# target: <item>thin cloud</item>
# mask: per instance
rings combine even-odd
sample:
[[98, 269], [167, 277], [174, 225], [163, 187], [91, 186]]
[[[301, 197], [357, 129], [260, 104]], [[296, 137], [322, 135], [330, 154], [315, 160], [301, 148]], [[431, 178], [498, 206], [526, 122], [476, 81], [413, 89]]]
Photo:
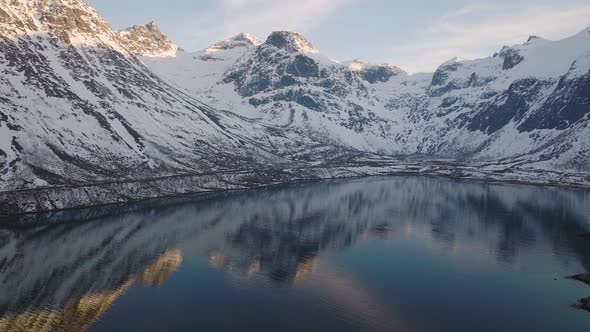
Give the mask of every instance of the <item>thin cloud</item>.
[[284, 0], [280, 1], [274, 0], [223, 0], [225, 16], [224, 24], [227, 35], [231, 35], [246, 31], [263, 37], [273, 30], [287, 30], [296, 31], [304, 33], [310, 31], [319, 25], [334, 12], [350, 4], [354, 0]]
[[178, 37], [179, 43], [190, 49], [201, 48], [219, 40], [244, 32], [249, 32], [263, 39], [271, 32], [277, 30], [286, 30], [306, 33], [318, 27], [335, 12], [358, 0], [218, 0], [218, 7], [199, 14], [182, 23], [182, 27], [178, 31], [183, 34]]
[[590, 24], [590, 5], [565, 8], [541, 7], [513, 8], [500, 7], [492, 4], [463, 8], [443, 16], [432, 25], [416, 36], [412, 40], [390, 50], [393, 62], [413, 72], [432, 71], [443, 62], [455, 56], [466, 58], [480, 58], [490, 55], [504, 45], [511, 45], [524, 42], [529, 35], [538, 35], [550, 39], [559, 39], [575, 34]]

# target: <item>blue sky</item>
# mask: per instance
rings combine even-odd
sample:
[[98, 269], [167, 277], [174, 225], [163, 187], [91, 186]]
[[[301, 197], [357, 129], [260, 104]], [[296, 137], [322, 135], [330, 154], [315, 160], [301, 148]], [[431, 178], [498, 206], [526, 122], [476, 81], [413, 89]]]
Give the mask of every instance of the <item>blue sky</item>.
[[202, 49], [218, 41], [242, 32], [250, 32], [264, 40], [271, 31], [288, 30], [301, 32], [324, 54], [338, 60], [360, 59], [375, 62], [388, 62], [413, 72], [434, 70], [441, 63], [455, 56], [466, 58], [476, 58], [491, 55], [503, 46], [524, 42], [529, 35], [538, 35], [550, 39], [559, 39], [572, 35], [590, 25], [590, 3], [586, 0], [505, 0], [483, 1], [449, 0], [415, 0], [409, 1], [387, 0], [202, 0], [198, 1], [176, 0], [87, 0], [117, 29], [154, 20], [180, 46], [189, 51]]

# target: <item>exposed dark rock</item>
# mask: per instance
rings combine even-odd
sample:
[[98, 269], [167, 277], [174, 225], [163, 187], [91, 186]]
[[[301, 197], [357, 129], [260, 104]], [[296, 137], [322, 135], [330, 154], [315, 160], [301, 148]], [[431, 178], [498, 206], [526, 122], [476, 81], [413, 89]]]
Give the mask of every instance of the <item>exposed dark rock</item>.
[[285, 87], [292, 86], [298, 84], [298, 81], [293, 78], [294, 77], [287, 75], [285, 75], [281, 77], [280, 87]]
[[543, 83], [535, 79], [524, 79], [513, 82], [507, 91], [501, 96], [497, 97], [495, 101], [486, 106], [475, 115], [467, 129], [474, 131], [478, 130], [490, 134], [495, 132], [502, 128], [512, 121], [517, 121], [521, 120], [528, 110], [531, 102], [535, 100], [543, 87]]
[[463, 83], [452, 81], [448, 81], [451, 72], [455, 72], [461, 67], [461, 63], [457, 62], [452, 62], [452, 63], [443, 65], [437, 69], [433, 75], [430, 87], [428, 89], [427, 94], [432, 97], [441, 96], [451, 91], [465, 88], [467, 85]]
[[302, 52], [317, 51], [312, 44], [308, 41], [300, 34], [295, 32], [281, 31], [276, 31], [269, 36], [264, 44], [276, 47], [276, 48], [291, 52]]
[[16, 137], [13, 137], [12, 140], [11, 144], [13, 148], [16, 152], [23, 152], [23, 148], [22, 147], [18, 142]]
[[252, 105], [257, 106], [269, 104], [275, 102], [294, 102], [309, 109], [316, 111], [321, 111], [322, 107], [320, 103], [315, 100], [314, 97], [304, 91], [300, 90], [287, 90], [289, 91], [274, 94], [271, 98], [251, 98], [247, 101]]
[[297, 55], [293, 61], [287, 68], [287, 73], [291, 74], [297, 77], [303, 77], [307, 78], [312, 77], [319, 77], [319, 68], [316, 62], [312, 59], [306, 56], [302, 55]]
[[289, 41], [284, 33], [281, 33], [277, 32], [271, 34], [266, 41], [265, 44], [270, 45], [272, 45], [278, 48], [282, 48], [286, 47], [289, 43]]
[[500, 52], [499, 56], [504, 59], [503, 66], [503, 70], [508, 70], [513, 68], [519, 64], [524, 60], [524, 56], [523, 58], [518, 51], [512, 48], [505, 48]]
[[541, 37], [533, 35], [532, 35], [527, 39], [527, 43], [530, 43], [536, 40], [538, 40], [542, 39]]
[[320, 104], [316, 102], [313, 98], [307, 95], [302, 95], [297, 97], [296, 102], [301, 105], [307, 108], [314, 110], [319, 110], [320, 106]]
[[257, 77], [252, 78], [246, 85], [239, 88], [239, 90], [243, 96], [249, 96], [268, 90], [272, 87], [272, 82], [271, 78], [262, 73]]
[[334, 87], [337, 83], [335, 80], [329, 79], [325, 79], [321, 81], [319, 85], [324, 88], [326, 89], [330, 89]]
[[255, 107], [263, 105], [268, 103], [270, 101], [266, 100], [262, 100], [257, 98], [250, 98], [248, 101], [250, 105], [254, 106]]
[[365, 68], [361, 71], [361, 77], [366, 81], [372, 84], [379, 82], [385, 82], [389, 81], [393, 77], [397, 76], [405, 72], [394, 66], [387, 66], [372, 66]]
[[445, 84], [449, 76], [449, 72], [452, 72], [457, 71], [461, 64], [457, 62], [454, 62], [449, 64], [445, 65], [442, 66], [437, 69], [433, 75], [431, 85], [434, 86], [441, 86]]
[[371, 111], [365, 109], [361, 106], [353, 103], [349, 103], [347, 111], [349, 117], [347, 122], [341, 123], [341, 125], [358, 133], [364, 132], [366, 128], [370, 126], [375, 124], [378, 120], [377, 116]]
[[116, 112], [112, 112], [113, 116], [118, 119], [128, 133], [130, 135], [131, 135], [138, 146], [143, 148], [144, 146], [144, 139], [127, 121], [122, 115]]
[[529, 117], [517, 128], [522, 131], [531, 131], [537, 129], [555, 129], [562, 130], [567, 128], [586, 117], [590, 112], [590, 73], [579, 78], [571, 80], [564, 77], [560, 79], [557, 87], [538, 111], [533, 114]]

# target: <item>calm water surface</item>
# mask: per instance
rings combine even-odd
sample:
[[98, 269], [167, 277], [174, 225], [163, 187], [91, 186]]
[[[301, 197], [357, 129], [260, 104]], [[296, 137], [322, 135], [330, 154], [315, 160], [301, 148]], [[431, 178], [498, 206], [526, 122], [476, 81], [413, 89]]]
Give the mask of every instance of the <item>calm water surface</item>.
[[578, 236], [590, 230], [590, 193], [562, 189], [463, 182], [444, 179], [401, 177], [305, 183], [255, 191], [199, 196], [189, 199], [161, 200], [132, 206], [96, 209], [31, 217], [24, 221], [0, 223], [0, 331], [371, 331], [590, 331], [590, 313], [574, 307], [578, 299], [590, 297], [590, 286], [564, 277], [590, 272], [590, 240]]

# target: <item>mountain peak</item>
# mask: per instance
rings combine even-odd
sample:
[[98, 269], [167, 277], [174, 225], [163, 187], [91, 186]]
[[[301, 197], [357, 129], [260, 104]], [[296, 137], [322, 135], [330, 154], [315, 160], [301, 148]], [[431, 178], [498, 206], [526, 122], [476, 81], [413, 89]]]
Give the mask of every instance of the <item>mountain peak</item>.
[[253, 45], [257, 46], [261, 44], [263, 42], [253, 35], [249, 33], [247, 33], [243, 32], [238, 35], [232, 38], [233, 40], [240, 41], [244, 41], [252, 44]]
[[523, 46], [532, 46], [545, 44], [549, 41], [539, 36], [534, 35], [530, 35], [527, 41], [527, 42], [524, 43]]
[[452, 66], [450, 67], [459, 65], [462, 63], [467, 61], [468, 60], [461, 57], [456, 56], [442, 63], [439, 67], [440, 68], [441, 68], [447, 67]]
[[36, 7], [39, 8], [43, 8], [59, 6], [78, 7], [82, 6], [88, 8], [92, 8], [83, 0], [20, 0], [16, 1], [12, 0], [0, 0], [0, 3], [4, 2], [10, 5], [16, 5], [17, 3], [20, 5], [26, 6], [30, 8]]
[[126, 29], [117, 31], [125, 47], [130, 50], [133, 54], [141, 56], [162, 57], [174, 56], [178, 50], [178, 48], [160, 29], [155, 21], [152, 21], [145, 25], [136, 25]]
[[224, 50], [232, 49], [240, 47], [244, 47], [257, 46], [263, 43], [257, 38], [249, 33], [241, 33], [233, 37], [226, 39], [211, 46], [206, 50], [209, 52], [214, 52]]
[[536, 40], [542, 39], [541, 37], [534, 35], [530, 35], [528, 39], [527, 42], [528, 43], [532, 42]]
[[273, 46], [277, 48], [293, 52], [310, 53], [318, 53], [319, 51], [308, 41], [300, 34], [296, 32], [282, 31], [275, 31], [269, 36], [264, 44]]
[[351, 71], [357, 73], [366, 81], [372, 84], [380, 82], [387, 82], [393, 77], [401, 75], [405, 75], [408, 73], [396, 66], [387, 63], [377, 64], [356, 59], [351, 61], [344, 63]]
[[0, 0], [0, 15], [1, 21], [0, 32], [7, 33], [14, 33], [18, 31], [41, 32], [48, 32], [56, 37], [62, 42], [70, 44], [78, 42], [90, 42], [99, 40], [112, 42], [116, 39], [110, 26], [106, 21], [102, 19], [94, 9], [84, 1], [80, 0], [21, 0], [17, 1], [7, 0]]
[[125, 29], [119, 31], [141, 30], [146, 30], [146, 29], [153, 32], [157, 32], [161, 33], [161, 31], [156, 21], [150, 21], [150, 22], [144, 25], [134, 25]]
[[160, 29], [156, 21], [153, 20], [151, 21], [145, 25], [148, 29], [159, 30], [160, 30]]

